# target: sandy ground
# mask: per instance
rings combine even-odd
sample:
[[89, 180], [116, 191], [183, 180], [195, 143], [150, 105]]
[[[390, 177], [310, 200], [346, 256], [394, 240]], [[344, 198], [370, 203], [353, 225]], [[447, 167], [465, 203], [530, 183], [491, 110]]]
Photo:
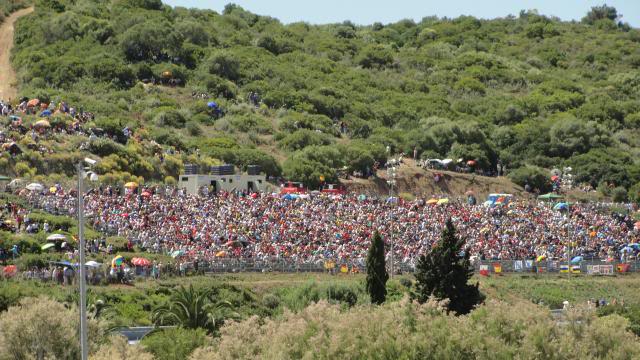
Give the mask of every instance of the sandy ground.
[[0, 99], [8, 100], [13, 99], [17, 96], [17, 90], [15, 87], [16, 75], [11, 66], [10, 60], [11, 48], [13, 47], [14, 29], [14, 25], [17, 19], [32, 12], [33, 7], [21, 10], [20, 10], [12, 14], [0, 25]]

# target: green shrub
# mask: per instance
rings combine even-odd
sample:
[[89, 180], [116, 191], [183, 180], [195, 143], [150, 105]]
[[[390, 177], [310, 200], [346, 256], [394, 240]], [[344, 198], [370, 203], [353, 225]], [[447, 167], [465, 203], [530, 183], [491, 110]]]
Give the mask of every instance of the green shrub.
[[281, 148], [291, 151], [300, 150], [308, 146], [315, 145], [328, 145], [332, 143], [331, 138], [324, 134], [309, 130], [305, 129], [301, 129], [303, 130], [298, 130], [286, 136], [279, 141], [279, 144]]
[[189, 135], [194, 136], [198, 136], [202, 135], [202, 130], [198, 123], [193, 121], [190, 121], [186, 123], [186, 128]]
[[628, 195], [627, 190], [623, 187], [615, 187], [611, 192], [612, 200], [615, 202], [626, 202], [628, 199]]
[[550, 180], [550, 176], [543, 170], [539, 168], [535, 167], [523, 167], [515, 170], [509, 173], [508, 177], [515, 183], [519, 185], [524, 187], [526, 184], [530, 185], [533, 190], [538, 190], [542, 193], [547, 193], [552, 189], [552, 185]]
[[619, 315], [625, 318], [629, 321], [628, 329], [638, 336], [640, 336], [640, 306], [636, 305], [620, 306], [622, 305], [610, 305], [597, 308], [597, 315], [601, 317], [610, 315], [615, 314]]
[[346, 304], [349, 307], [354, 306], [358, 301], [358, 296], [356, 292], [352, 289], [344, 285], [331, 284], [327, 287], [326, 292], [327, 292], [326, 297], [327, 299]]
[[280, 300], [278, 296], [274, 294], [266, 294], [263, 298], [262, 303], [263, 301], [263, 305], [269, 309], [275, 309], [279, 307], [280, 305]]
[[195, 330], [180, 328], [161, 330], [146, 336], [140, 343], [146, 350], [154, 355], [157, 360], [180, 360], [189, 358], [189, 355], [198, 347], [204, 345], [206, 338], [206, 334], [205, 330], [199, 329]]
[[166, 126], [178, 128], [181, 128], [185, 126], [186, 120], [184, 116], [180, 112], [176, 110], [169, 110], [158, 113], [155, 117], [154, 122], [159, 126]]

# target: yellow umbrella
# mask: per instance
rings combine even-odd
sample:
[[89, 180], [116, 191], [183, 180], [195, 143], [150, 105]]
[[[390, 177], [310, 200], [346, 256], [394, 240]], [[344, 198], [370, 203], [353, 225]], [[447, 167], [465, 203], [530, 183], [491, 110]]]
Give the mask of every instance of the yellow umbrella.
[[49, 191], [51, 192], [49, 193], [55, 194], [57, 192], [57, 188], [55, 187], [50, 187]]
[[134, 182], [129, 182], [124, 185], [127, 188], [131, 188], [129, 189], [136, 188], [138, 187], [138, 184]]
[[547, 258], [546, 257], [545, 255], [541, 255], [537, 257], [536, 261], [539, 262]]
[[437, 204], [438, 202], [438, 200], [434, 198], [433, 198], [429, 200], [425, 203], [430, 205], [434, 204]]
[[49, 122], [50, 121], [44, 120], [39, 120], [41, 121], [37, 121], [34, 125], [36, 127], [49, 127], [51, 126]]
[[442, 198], [444, 199], [439, 199], [437, 202], [438, 205], [445, 204], [446, 204], [450, 201], [449, 200], [448, 198]]
[[218, 257], [224, 257], [228, 254], [224, 251], [220, 251], [216, 253], [215, 256]]

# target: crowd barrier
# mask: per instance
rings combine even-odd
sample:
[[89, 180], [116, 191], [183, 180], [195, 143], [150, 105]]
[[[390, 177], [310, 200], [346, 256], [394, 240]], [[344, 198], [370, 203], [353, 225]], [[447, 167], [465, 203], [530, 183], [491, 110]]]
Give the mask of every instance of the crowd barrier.
[[506, 273], [556, 273], [598, 275], [613, 275], [619, 273], [623, 273], [640, 272], [640, 261], [617, 261], [589, 260], [572, 263], [560, 260], [539, 261], [531, 260], [484, 260], [474, 263], [474, 270], [479, 274], [484, 275]]
[[[332, 260], [313, 262], [300, 262], [286, 259], [266, 260], [244, 259], [228, 259], [222, 258], [210, 262], [198, 263], [199, 270], [209, 273], [242, 272], [300, 272], [355, 273], [362, 273], [366, 272], [366, 267], [364, 263], [360, 262]], [[414, 265], [403, 263], [396, 263], [393, 270], [396, 273], [406, 273], [414, 271]], [[391, 271], [391, 265], [387, 263], [388, 270]]]
[[[538, 262], [534, 260], [484, 260], [473, 263], [474, 272], [485, 275], [500, 273], [557, 273], [599, 275], [612, 275], [620, 273], [640, 272], [640, 261], [612, 262], [601, 260], [582, 261], [578, 263], [570, 263], [559, 260], [542, 261]], [[312, 263], [308, 262], [298, 262], [286, 259], [268, 260], [242, 259], [216, 259], [216, 260], [199, 264], [200, 270], [209, 273], [244, 272], [295, 272], [360, 273], [366, 273], [365, 263], [357, 262], [326, 260]], [[395, 274], [412, 273], [416, 270], [414, 264], [403, 263], [395, 263], [393, 269]], [[388, 272], [392, 267], [387, 263]]]

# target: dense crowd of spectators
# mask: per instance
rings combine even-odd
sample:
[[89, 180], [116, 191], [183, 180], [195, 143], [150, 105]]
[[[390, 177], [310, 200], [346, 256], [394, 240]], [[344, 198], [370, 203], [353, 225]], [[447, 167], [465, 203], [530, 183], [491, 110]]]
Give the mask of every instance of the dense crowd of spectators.
[[[220, 258], [248, 258], [259, 260], [277, 257], [299, 262], [320, 262], [328, 259], [358, 263], [365, 260], [372, 234], [379, 230], [389, 247], [393, 243], [393, 253], [396, 261], [411, 264], [438, 241], [442, 227], [448, 217], [452, 219], [461, 237], [466, 238], [466, 250], [478, 259], [535, 259], [541, 256], [551, 259], [561, 259], [569, 254], [588, 258], [634, 258], [637, 251], [626, 245], [637, 243], [640, 235], [629, 218], [613, 215], [602, 204], [575, 204], [567, 211], [553, 210], [553, 203], [514, 201], [509, 206], [488, 207], [455, 201], [439, 205], [428, 205], [422, 200], [407, 202], [389, 202], [385, 200], [359, 199], [356, 195], [343, 197], [318, 195], [305, 199], [289, 200], [277, 195], [223, 193], [216, 196], [193, 196], [176, 189], [165, 191], [144, 190], [125, 194], [110, 188], [92, 190], [85, 197], [87, 222], [98, 230], [124, 237], [149, 252], [177, 254], [190, 259], [213, 260]], [[74, 216], [77, 204], [73, 192], [31, 192], [26, 195], [32, 204], [49, 212]]]

